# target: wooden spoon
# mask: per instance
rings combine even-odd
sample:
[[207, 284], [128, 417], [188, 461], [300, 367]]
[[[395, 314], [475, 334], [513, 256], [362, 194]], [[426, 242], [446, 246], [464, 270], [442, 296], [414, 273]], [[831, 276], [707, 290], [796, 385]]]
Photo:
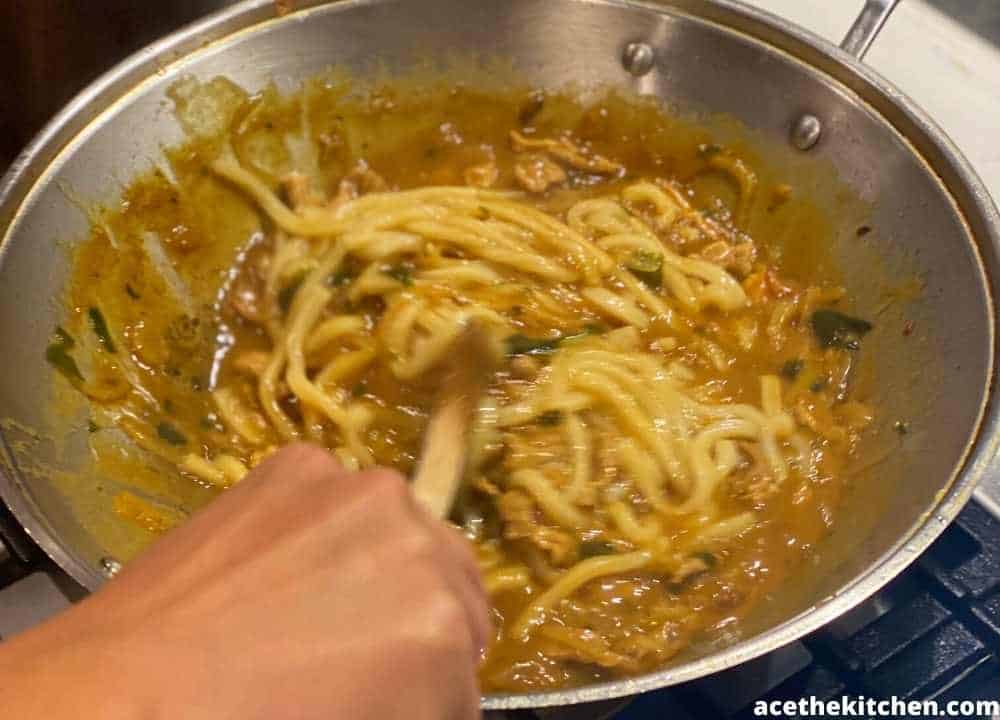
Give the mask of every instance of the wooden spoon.
[[445, 357], [445, 370], [441, 387], [442, 395], [437, 408], [431, 418], [425, 436], [421, 460], [413, 481], [412, 490], [415, 496], [435, 517], [443, 519], [450, 513], [464, 473], [469, 433], [479, 401], [488, 386], [489, 380], [501, 361], [503, 354], [498, 342], [478, 321], [472, 320], [456, 338]]

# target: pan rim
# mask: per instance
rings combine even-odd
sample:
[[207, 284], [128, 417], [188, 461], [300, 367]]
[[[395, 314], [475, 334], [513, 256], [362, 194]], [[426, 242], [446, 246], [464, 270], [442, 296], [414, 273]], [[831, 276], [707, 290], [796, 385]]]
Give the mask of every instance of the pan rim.
[[[577, 3], [641, 9], [690, 17], [742, 35], [784, 54], [828, 78], [838, 88], [858, 98], [896, 132], [939, 180], [970, 230], [986, 286], [991, 320], [989, 377], [975, 431], [933, 506], [890, 548], [833, 595], [768, 630], [708, 656], [632, 678], [555, 691], [488, 695], [483, 697], [483, 709], [517, 709], [597, 701], [632, 695], [704, 676], [740, 664], [813, 631], [860, 603], [901, 571], [937, 537], [970, 498], [980, 477], [997, 466], [996, 457], [1000, 441], [1000, 408], [994, 395], [998, 382], [995, 298], [998, 280], [996, 267], [1000, 253], [1000, 216], [981, 180], [949, 138], [913, 101], [877, 73], [827, 41], [772, 14], [731, 0], [570, 0]], [[125, 59], [78, 94], [52, 119], [17, 158], [0, 183], [0, 265], [18, 219], [41, 184], [56, 171], [87, 129], [145, 87], [158, 73], [185, 62], [217, 44], [277, 22], [287, 22], [314, 11], [342, 12], [357, 6], [380, 4], [388, 0], [299, 0], [300, 9], [285, 17], [274, 17], [272, 0], [245, 0], [166, 36]], [[102, 582], [99, 574], [67, 548], [21, 487], [21, 480], [0, 469], [0, 495], [35, 542], [83, 586], [93, 590]], [[938, 156], [930, 159], [913, 142], [914, 134]], [[883, 106], [898, 112], [904, 127], [885, 116]], [[0, 441], [7, 457], [14, 459], [1, 430]], [[171, 56], [164, 69], [160, 57]], [[800, 55], [806, 51], [813, 56], [809, 61]]]

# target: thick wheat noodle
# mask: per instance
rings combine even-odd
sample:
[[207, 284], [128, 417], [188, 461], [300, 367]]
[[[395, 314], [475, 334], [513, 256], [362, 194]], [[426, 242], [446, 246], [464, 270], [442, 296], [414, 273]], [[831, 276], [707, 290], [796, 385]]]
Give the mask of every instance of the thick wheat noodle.
[[510, 481], [513, 486], [524, 488], [535, 498], [543, 512], [547, 514], [551, 519], [567, 528], [582, 528], [586, 521], [585, 516], [537, 470], [527, 469], [513, 473]]
[[451, 285], [464, 284], [473, 285], [477, 284], [490, 285], [502, 282], [502, 276], [498, 273], [482, 263], [473, 261], [463, 261], [461, 262], [449, 263], [433, 269], [422, 271], [418, 277], [418, 281], [425, 281], [433, 283], [444, 282]]
[[517, 590], [521, 591], [531, 584], [531, 575], [529, 570], [521, 565], [512, 567], [501, 567], [485, 574], [483, 578], [483, 586], [487, 593], [492, 596], [506, 591]]
[[647, 501], [656, 509], [662, 509], [666, 501], [664, 493], [664, 485], [654, 463], [650, 459], [647, 455], [641, 453], [631, 439], [624, 439], [618, 444], [617, 455], [622, 465]]
[[686, 493], [691, 480], [680, 473], [680, 465], [670, 449], [656, 433], [634, 398], [628, 396], [605, 377], [581, 374], [573, 380], [575, 386], [602, 402], [623, 425], [630, 434], [637, 439], [655, 456], [667, 478], [674, 486], [675, 492]]
[[340, 338], [361, 332], [364, 328], [364, 319], [359, 316], [335, 316], [324, 321], [314, 328], [307, 340], [304, 348], [306, 353], [310, 354], [322, 349], [330, 343]]
[[631, 298], [621, 296], [603, 287], [587, 287], [582, 290], [581, 295], [605, 315], [629, 325], [644, 329], [649, 325], [650, 319], [635, 303]]
[[736, 223], [738, 227], [745, 228], [749, 217], [749, 213], [756, 192], [757, 182], [757, 177], [741, 159], [725, 154], [717, 153], [708, 161], [711, 166], [728, 174], [732, 177], [739, 187], [738, 204], [736, 215]]
[[229, 484], [234, 484], [240, 480], [248, 472], [248, 468], [238, 459], [231, 455], [227, 454], [222, 454], [215, 458], [215, 464], [221, 471]]
[[568, 226], [541, 212], [530, 208], [526, 210], [509, 203], [496, 203], [486, 202], [485, 207], [501, 217], [516, 222], [524, 227], [537, 233], [551, 244], [553, 249], [571, 252], [581, 259], [582, 269], [590, 282], [597, 282], [601, 274], [608, 272], [613, 265], [612, 258]]
[[356, 374], [372, 363], [377, 359], [378, 353], [376, 347], [372, 346], [338, 355], [334, 358], [319, 371], [316, 376], [316, 385], [322, 389], [331, 390], [336, 390], [337, 385], [346, 377]]
[[622, 534], [638, 547], [646, 547], [651, 545], [661, 536], [662, 530], [655, 517], [644, 523], [638, 519], [629, 507], [623, 501], [614, 501], [607, 506], [607, 513], [618, 527]]
[[300, 432], [297, 426], [281, 407], [278, 389], [279, 380], [286, 363], [286, 359], [283, 344], [279, 342], [275, 346], [268, 364], [260, 378], [258, 386], [258, 398], [262, 408], [272, 424], [284, 440], [290, 441], [300, 437]]
[[180, 467], [189, 473], [213, 485], [220, 486], [225, 486], [226, 476], [213, 460], [208, 460], [196, 454], [189, 453], [180, 461]]
[[265, 440], [264, 430], [259, 426], [255, 416], [248, 409], [244, 408], [238, 396], [229, 388], [221, 388], [213, 391], [213, 398], [222, 420], [235, 430], [245, 440], [253, 445], [261, 445]]
[[[741, 461], [735, 440], [756, 443], [780, 482], [788, 474], [780, 440], [791, 435], [795, 425], [781, 407], [780, 382], [770, 376], [761, 379], [761, 410], [748, 405], [700, 403], [685, 389], [691, 372], [641, 351], [639, 332], [658, 317], [674, 328], [675, 308], [737, 310], [748, 302], [740, 284], [723, 269], [703, 260], [678, 255], [665, 245], [637, 209], [651, 208], [658, 228], [690, 216], [704, 233], [719, 229], [692, 208], [675, 187], [642, 182], [626, 187], [619, 195], [581, 201], [568, 210], [565, 222], [528, 204], [517, 194], [445, 186], [371, 194], [334, 207], [288, 208], [263, 182], [228, 158], [214, 163], [213, 168], [252, 197], [280, 231], [266, 283], [271, 308], [291, 277], [306, 273], [285, 315], [272, 312], [268, 322], [274, 346], [256, 387], [261, 410], [275, 433], [285, 441], [305, 435], [320, 441], [328, 430], [340, 437], [337, 452], [349, 466], [371, 464], [373, 457], [362, 437], [375, 416], [363, 403], [352, 402], [344, 384], [375, 363], [383, 362], [400, 382], [416, 380], [439, 364], [463, 326], [473, 317], [497, 334], [512, 334], [516, 327], [501, 309], [530, 298], [531, 316], [562, 326], [587, 305], [632, 331], [608, 333], [605, 343], [565, 343], [525, 396], [493, 409], [495, 429], [516, 432], [552, 410], [561, 413], [562, 428], [556, 435], [565, 447], [565, 464], [558, 472], [528, 466], [511, 468], [506, 485], [523, 490], [551, 523], [573, 533], [586, 527], [597, 484], [593, 466], [606, 432], [620, 435], [610, 455], [652, 511], [638, 516], [622, 498], [596, 497], [596, 502], [625, 539], [641, 551], [584, 559], [559, 573], [509, 630], [513, 636], [525, 637], [560, 601], [594, 578], [636, 571], [667, 550], [660, 523], [677, 513], [713, 513], [714, 491]], [[376, 295], [386, 309], [371, 326], [360, 314], [336, 311], [331, 280], [350, 256], [364, 264], [345, 292], [351, 303]], [[185, 458], [184, 468], [211, 483], [231, 483], [247, 468], [222, 454], [214, 459]], [[535, 587], [527, 567], [492, 564], [486, 584], [492, 593]], [[223, 391], [224, 421], [252, 444], [266, 443], [249, 412]], [[662, 289], [651, 288], [626, 269], [629, 254], [639, 251], [660, 256]], [[699, 543], [742, 531], [747, 518], [712, 520], [723, 524], [714, 535], [705, 530]], [[282, 404], [284, 391], [296, 398], [306, 427], [287, 413]], [[410, 279], [391, 271], [393, 264], [413, 257]], [[441, 256], [441, 247], [459, 252], [458, 258]]]
[[699, 230], [709, 237], [725, 236], [727, 234], [724, 228], [712, 219], [707, 217], [704, 213], [694, 210], [691, 206], [689, 201], [677, 187], [669, 182], [662, 185], [662, 191], [666, 194], [686, 213], [686, 217], [692, 218]]
[[447, 241], [486, 260], [555, 282], [569, 282], [575, 279], [576, 275], [572, 270], [560, 266], [551, 260], [534, 255], [526, 248], [512, 248], [498, 247], [479, 237], [469, 234], [461, 229], [430, 221], [412, 222], [408, 227], [415, 232], [420, 232], [433, 239]]
[[626, 554], [596, 557], [583, 560], [560, 576], [558, 580], [528, 606], [510, 629], [509, 634], [513, 637], [527, 638], [533, 628], [543, 622], [546, 614], [562, 600], [568, 597], [585, 584], [597, 578], [625, 573], [637, 570], [649, 564], [653, 557], [651, 551], [642, 550]]
[[568, 414], [564, 422], [567, 444], [571, 451], [573, 460], [572, 473], [572, 480], [567, 492], [570, 499], [574, 501], [583, 495], [590, 482], [592, 461], [592, 448], [587, 430], [578, 413], [573, 412]]
[[[634, 437], [646, 446], [647, 450], [659, 459], [663, 471], [679, 485], [675, 485], [675, 491], [686, 492], [682, 478], [684, 474], [668, 440], [655, 430], [651, 418], [657, 416], [676, 419], [681, 419], [681, 406], [675, 399], [652, 393], [650, 387], [643, 387], [638, 380], [607, 362], [595, 362], [584, 357], [573, 369], [573, 383], [587, 387], [594, 393], [595, 384], [606, 388], [595, 392], [607, 403], [618, 406], [614, 409], [632, 431]], [[612, 388], [621, 393], [616, 404]], [[592, 381], [588, 375], [600, 378]]]

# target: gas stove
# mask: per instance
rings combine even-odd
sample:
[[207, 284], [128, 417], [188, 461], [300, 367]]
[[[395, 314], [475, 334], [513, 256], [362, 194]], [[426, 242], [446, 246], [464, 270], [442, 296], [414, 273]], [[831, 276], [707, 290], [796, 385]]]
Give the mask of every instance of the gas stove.
[[[759, 703], [814, 697], [820, 701], [843, 696], [947, 701], [1000, 698], [1000, 477], [987, 478], [965, 510], [921, 558], [879, 593], [848, 614], [808, 637], [736, 668], [697, 681], [632, 698], [570, 708], [497, 714], [493, 720], [652, 720], [740, 719], [754, 717]], [[970, 160], [996, 198], [1000, 198], [1000, 13], [997, 0], [908, 0], [899, 7], [866, 59], [935, 118]], [[0, 638], [8, 637], [47, 619], [83, 596], [85, 592], [21, 536], [7, 532], [0, 543]], [[832, 40], [841, 38], [861, 4], [860, 0], [758, 0], [752, 2]], [[199, 12], [226, 4], [225, 0], [206, 0], [187, 4], [155, 28], [138, 29], [117, 48], [122, 55]], [[36, 106], [38, 112], [52, 112], [67, 98], [58, 96]], [[8, 136], [23, 142], [34, 128], [16, 128]], [[0, 505], [0, 529], [14, 522], [5, 508]], [[62, 84], [78, 86], [91, 79], [83, 74]], [[130, 11], [134, 24], [148, 18]], [[0, 143], [0, 169], [4, 163], [4, 146]], [[112, 5], [131, 6], [118, 0], [106, 0]], [[50, 0], [40, 1], [36, 7], [54, 5]], [[80, 67], [81, 74], [100, 69]], [[811, 717], [808, 712], [784, 717]]]

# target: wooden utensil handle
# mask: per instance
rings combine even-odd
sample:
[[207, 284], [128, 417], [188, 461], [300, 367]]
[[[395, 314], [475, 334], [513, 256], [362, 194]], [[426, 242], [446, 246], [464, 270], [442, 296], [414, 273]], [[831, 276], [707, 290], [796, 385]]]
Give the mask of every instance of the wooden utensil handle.
[[411, 488], [416, 498], [431, 514], [440, 519], [446, 518], [454, 502], [463, 475], [465, 460], [465, 436], [469, 420], [468, 399], [457, 398], [440, 408], [432, 418], [428, 427], [422, 458]]

